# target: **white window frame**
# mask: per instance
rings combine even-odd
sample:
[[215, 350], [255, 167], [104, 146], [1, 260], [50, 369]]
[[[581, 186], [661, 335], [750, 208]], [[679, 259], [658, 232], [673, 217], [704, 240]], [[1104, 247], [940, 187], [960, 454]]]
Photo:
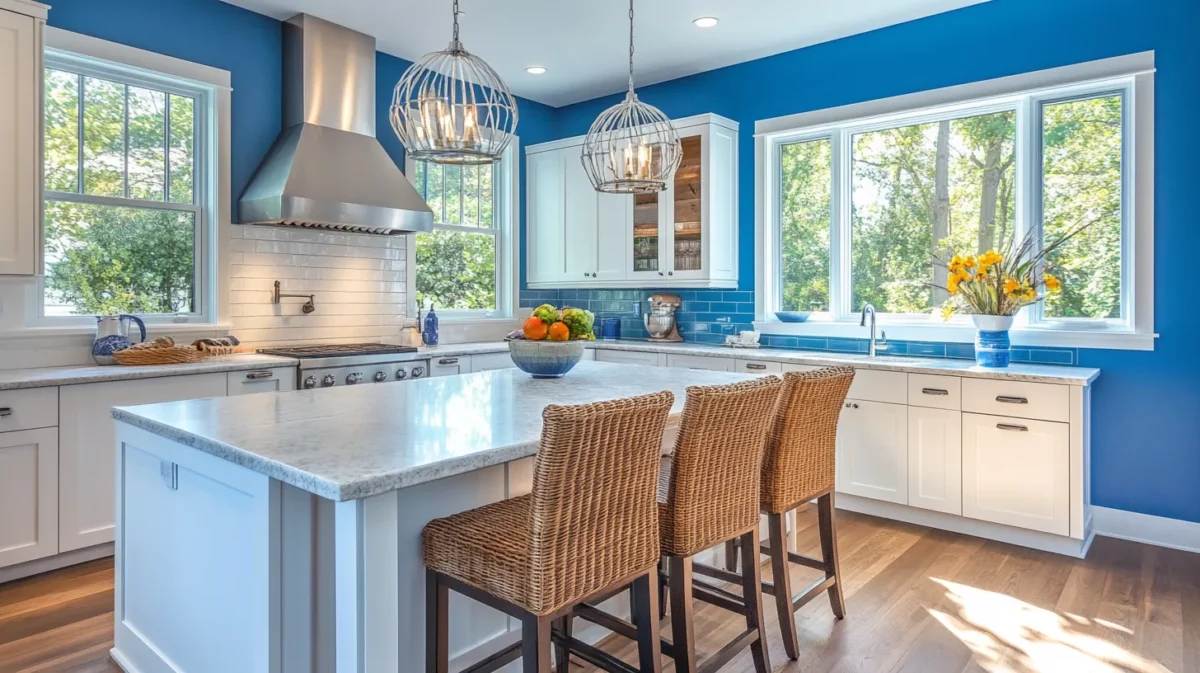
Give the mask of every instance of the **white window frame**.
[[[193, 312], [185, 314], [139, 314], [149, 326], [170, 325], [173, 332], [204, 331], [228, 328], [229, 305], [227, 296], [229, 215], [231, 206], [229, 182], [231, 75], [226, 71], [48, 26], [45, 35], [44, 67], [56, 68], [184, 96], [195, 98], [194, 115], [195, 132], [194, 203], [184, 204], [44, 191], [42, 201], [49, 199], [132, 207], [196, 212], [196, 235], [195, 252], [196, 280]], [[39, 276], [26, 306], [26, 328], [68, 332], [94, 329], [94, 316], [45, 316], [44, 276]]]
[[[510, 135], [510, 143], [495, 168], [493, 179], [493, 193], [496, 200], [493, 207], [493, 221], [491, 229], [496, 239], [496, 308], [489, 310], [482, 309], [470, 310], [436, 309], [440, 320], [461, 323], [512, 320], [518, 301], [517, 261], [515, 238], [517, 215], [519, 211], [519, 174], [518, 157], [519, 137]], [[417, 234], [407, 235], [406, 249], [408, 286], [410, 290], [409, 315], [416, 315], [417, 305], [416, 279], [417, 271], [416, 254]], [[487, 233], [486, 228], [437, 224], [434, 230], [457, 231], [478, 234]], [[406, 156], [405, 173], [412, 182], [415, 178], [415, 160]]]
[[[1045, 318], [1040, 304], [1020, 312], [1012, 336], [1018, 345], [1084, 347], [1154, 350], [1153, 311], [1153, 122], [1154, 54], [1150, 52], [762, 121], [756, 123], [756, 330], [766, 333], [819, 337], [864, 337], [851, 298], [849, 246], [851, 218], [849, 161], [853, 134], [1001, 111], [1014, 111], [1017, 123], [1015, 180], [1020, 188], [1016, 190], [1016, 235], [1041, 224], [1041, 113], [1043, 105], [1116, 93], [1123, 95], [1122, 319]], [[813, 314], [806, 323], [781, 323], [774, 318], [781, 296], [780, 191], [780, 157], [785, 144], [826, 139], [832, 143], [832, 174], [830, 276], [830, 311]], [[944, 323], [939, 315], [880, 314], [879, 321], [892, 339], [970, 343], [976, 332], [966, 315]]]

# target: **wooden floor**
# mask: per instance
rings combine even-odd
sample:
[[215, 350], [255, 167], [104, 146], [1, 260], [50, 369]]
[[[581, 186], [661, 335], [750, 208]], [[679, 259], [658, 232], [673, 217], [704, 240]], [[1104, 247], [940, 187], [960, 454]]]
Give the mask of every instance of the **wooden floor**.
[[[797, 614], [802, 656], [798, 663], [785, 659], [769, 597], [766, 606], [771, 659], [776, 671], [830, 672], [835, 671], [928, 673], [1029, 672], [1077, 673], [1118, 671], [1200, 673], [1200, 555], [1103, 538], [1096, 540], [1088, 559], [1082, 561], [945, 532], [848, 513], [838, 513], [839, 536], [848, 607], [847, 619], [836, 623], [825, 600], [816, 600]], [[0, 586], [0, 673], [31, 672], [119, 673], [107, 656], [112, 641], [112, 560], [103, 560]], [[730, 615], [707, 605], [697, 611], [698, 648], [712, 652], [741, 629]], [[815, 514], [801, 514], [801, 553], [816, 554]], [[615, 637], [605, 643], [607, 649], [632, 661], [632, 646]], [[724, 669], [734, 673], [753, 670], [747, 653]], [[795, 583], [815, 578], [813, 570], [795, 568]], [[577, 665], [571, 673], [589, 670]]]

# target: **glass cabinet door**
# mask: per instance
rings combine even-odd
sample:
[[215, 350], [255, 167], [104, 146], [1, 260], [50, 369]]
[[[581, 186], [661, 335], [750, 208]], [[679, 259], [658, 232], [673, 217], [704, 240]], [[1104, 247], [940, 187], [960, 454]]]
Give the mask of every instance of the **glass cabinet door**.
[[702, 136], [694, 135], [681, 138], [682, 159], [668, 191], [672, 198], [673, 213], [672, 242], [673, 270], [677, 276], [680, 272], [699, 272], [702, 268], [702, 166]]
[[633, 228], [632, 262], [631, 271], [637, 275], [657, 275], [660, 269], [659, 256], [660, 230], [659, 193], [634, 195], [632, 224]]

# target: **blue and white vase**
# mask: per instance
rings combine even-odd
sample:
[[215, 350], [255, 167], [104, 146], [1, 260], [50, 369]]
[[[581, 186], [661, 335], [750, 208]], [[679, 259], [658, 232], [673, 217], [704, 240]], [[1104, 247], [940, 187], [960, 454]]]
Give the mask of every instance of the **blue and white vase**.
[[1001, 368], [1008, 367], [1010, 363], [1011, 343], [1009, 334], [1013, 321], [1013, 316], [979, 315], [973, 315], [972, 319], [977, 329], [975, 348], [977, 366], [988, 368]]
[[424, 320], [423, 343], [428, 346], [434, 346], [438, 345], [439, 333], [438, 335], [439, 325], [439, 319], [435, 312], [433, 304], [431, 304], [428, 312]]

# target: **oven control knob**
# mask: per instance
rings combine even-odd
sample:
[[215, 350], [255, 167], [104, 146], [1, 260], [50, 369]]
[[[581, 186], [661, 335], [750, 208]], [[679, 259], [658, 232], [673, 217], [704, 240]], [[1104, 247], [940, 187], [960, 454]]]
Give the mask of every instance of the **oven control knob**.
[[353, 385], [359, 383], [362, 379], [362, 374], [357, 372], [353, 372], [355, 373], [348, 374], [346, 378], [346, 384]]
[[321, 382], [323, 387], [329, 387], [334, 385], [336, 380], [332, 373], [324, 376]]
[[317, 384], [316, 377], [311, 375], [304, 379], [303, 383], [303, 387], [306, 389], [314, 388]]
[[407, 370], [402, 368], [397, 370], [395, 376], [397, 380], [403, 380], [407, 378], [408, 374]]
[[373, 378], [375, 382], [384, 382], [387, 378], [386, 372], [380, 371], [375, 373]]
[[419, 378], [425, 375], [425, 368], [422, 366], [415, 366], [412, 370], [412, 378]]

